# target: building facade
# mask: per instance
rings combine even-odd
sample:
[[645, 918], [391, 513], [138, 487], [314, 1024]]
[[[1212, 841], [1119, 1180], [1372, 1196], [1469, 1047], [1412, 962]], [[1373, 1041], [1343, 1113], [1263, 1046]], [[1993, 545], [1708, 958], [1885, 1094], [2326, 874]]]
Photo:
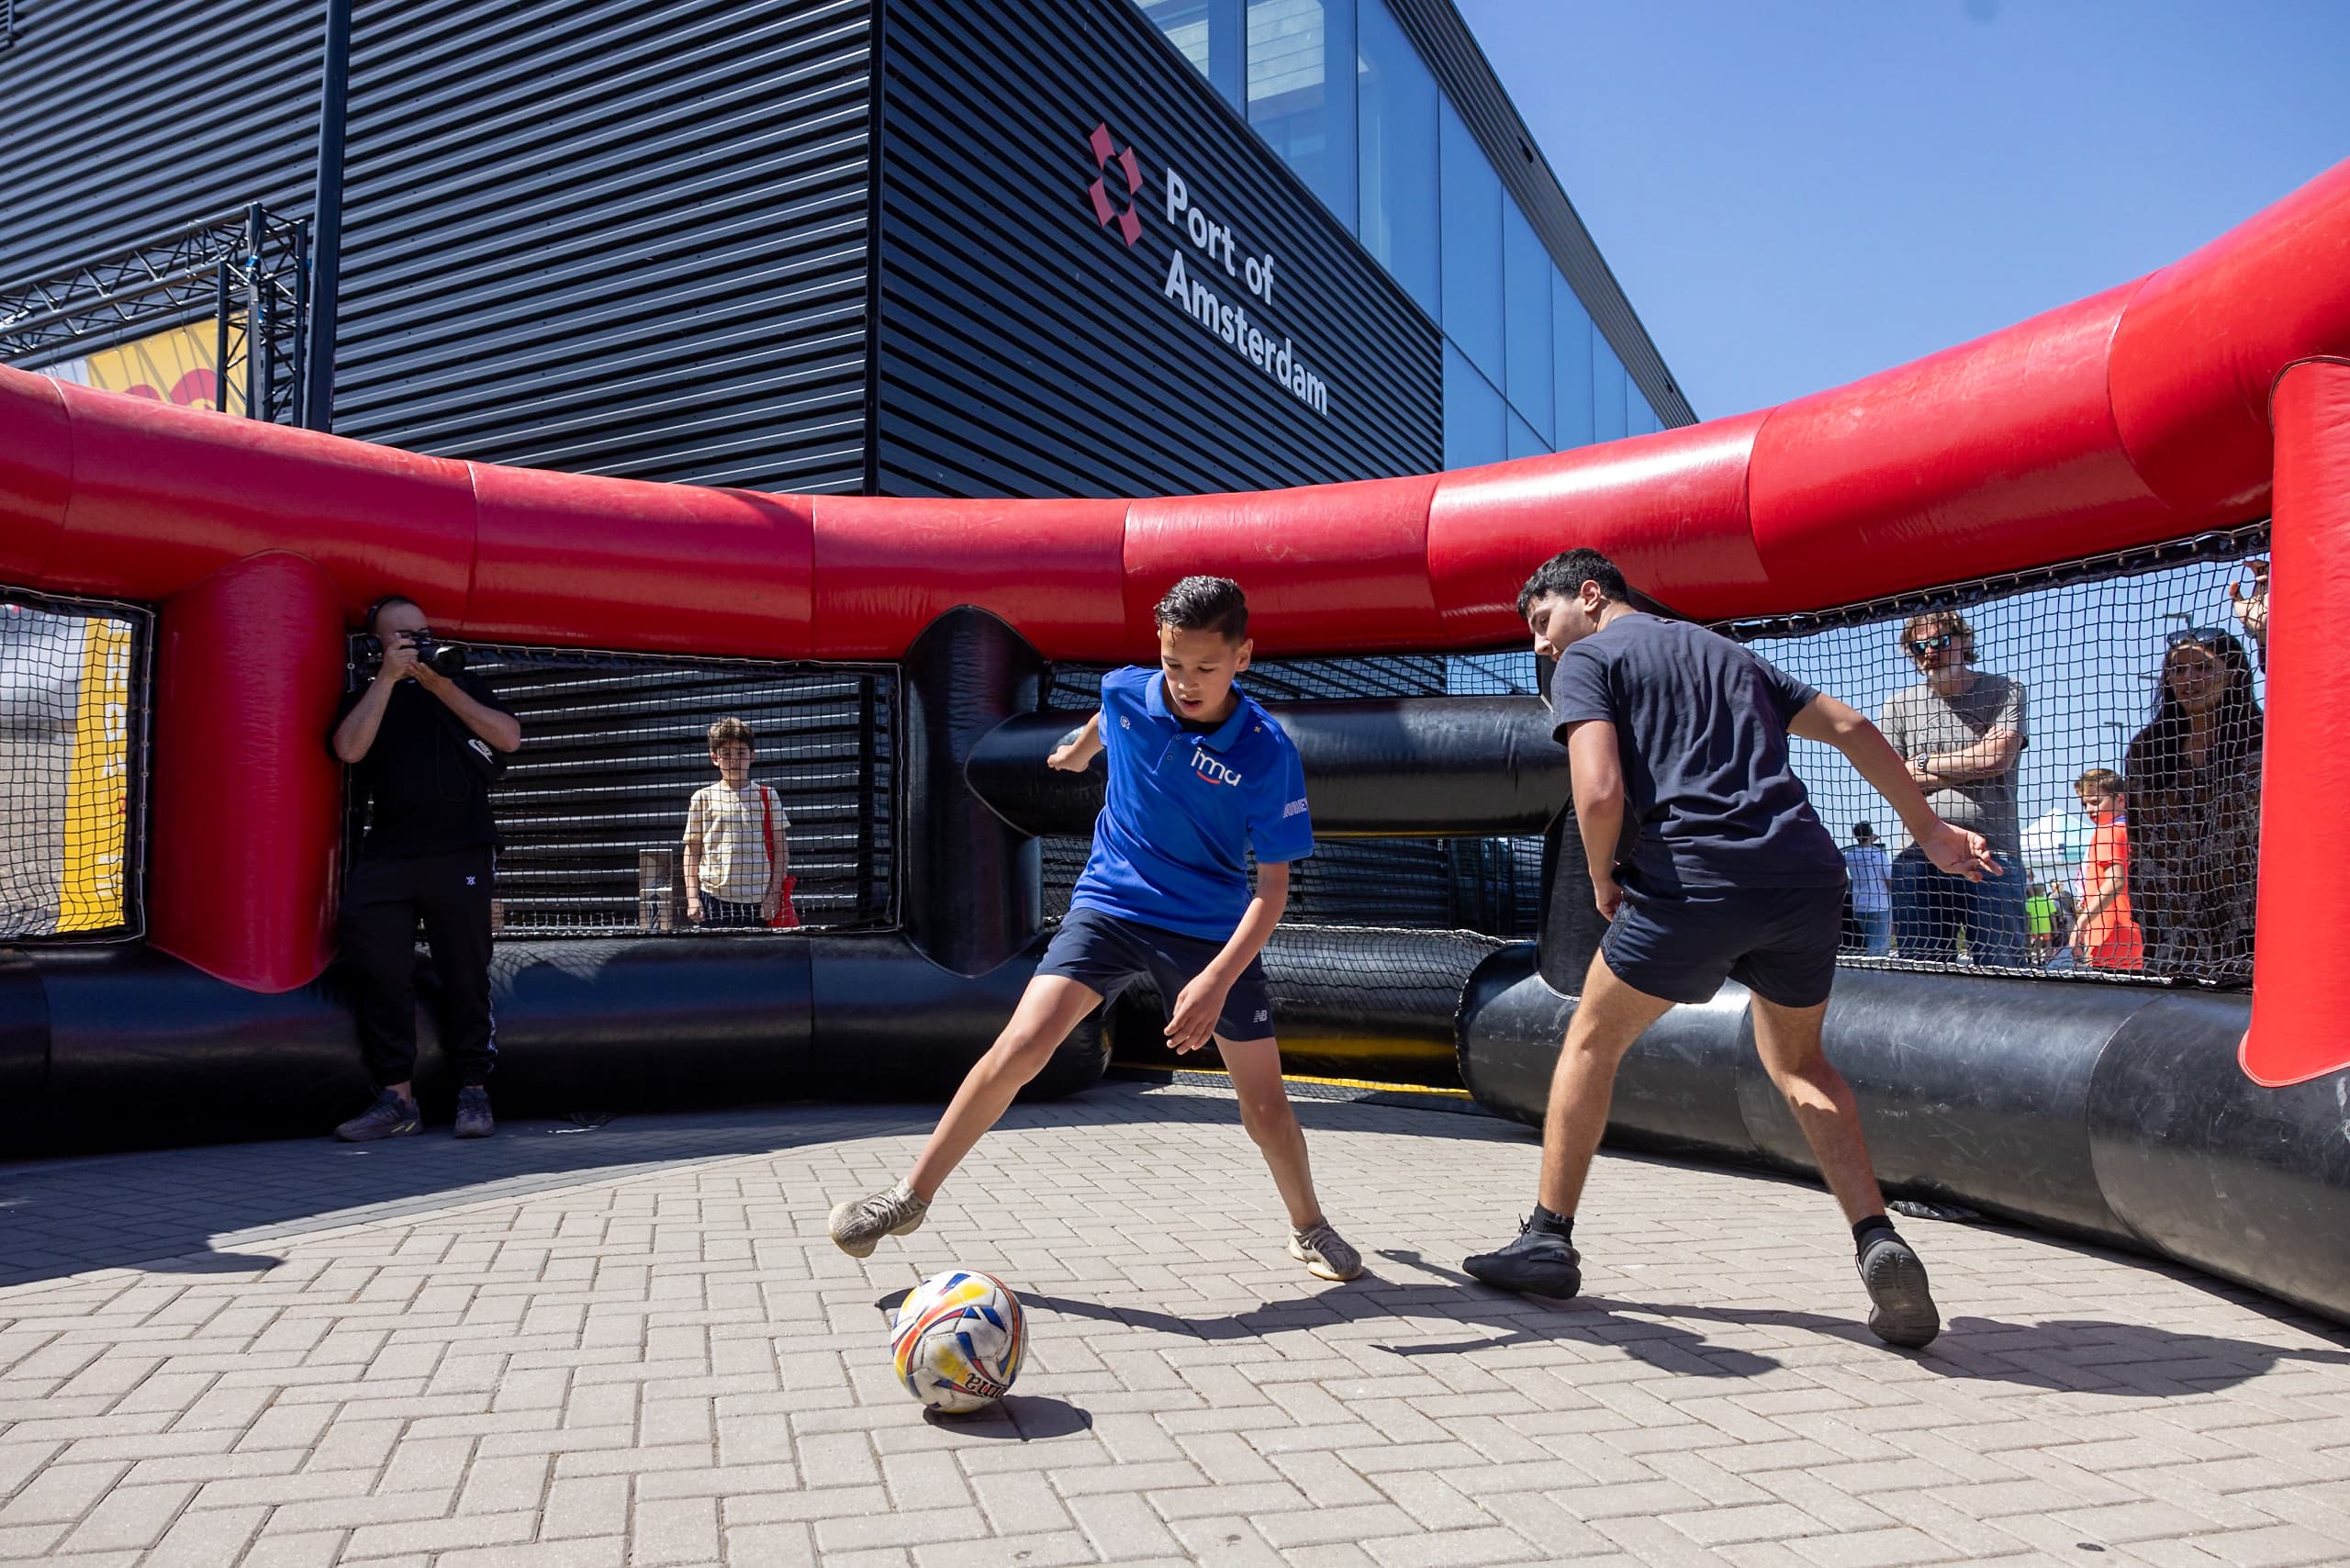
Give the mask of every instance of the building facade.
[[[446, 456], [688, 482], [880, 494], [1105, 495], [1249, 488], [1466, 466], [1690, 421], [1688, 407], [1448, 0], [1039, 0], [980, 7], [948, 0], [687, 0], [655, 8], [601, 0], [353, 0], [347, 56], [324, 49], [326, 0], [248, 0], [229, 30], [190, 0], [23, 0], [1, 69], [0, 279], [50, 279], [251, 202], [313, 225], [323, 163], [340, 161], [339, 242], [314, 250], [310, 270], [332, 269], [337, 308], [308, 322], [311, 375], [330, 365], [333, 430]], [[55, 339], [11, 357], [60, 375], [133, 376], [151, 319], [121, 332]], [[321, 86], [341, 74], [348, 118], [321, 153]], [[149, 377], [164, 398], [204, 385], [182, 367]], [[173, 353], [201, 354], [212, 325], [185, 323]]]

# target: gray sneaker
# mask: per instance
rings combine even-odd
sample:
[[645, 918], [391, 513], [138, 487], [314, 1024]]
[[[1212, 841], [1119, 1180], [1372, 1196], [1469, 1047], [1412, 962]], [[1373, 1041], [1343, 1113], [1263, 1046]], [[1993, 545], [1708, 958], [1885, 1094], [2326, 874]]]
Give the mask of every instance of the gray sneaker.
[[420, 1128], [419, 1111], [413, 1101], [405, 1099], [390, 1089], [383, 1090], [367, 1110], [336, 1126], [335, 1135], [341, 1141], [364, 1142], [414, 1135]]
[[842, 1250], [854, 1257], [862, 1258], [871, 1255], [883, 1235], [902, 1236], [918, 1228], [925, 1217], [929, 1203], [914, 1194], [909, 1184], [901, 1180], [889, 1190], [865, 1198], [846, 1201], [834, 1207], [829, 1217], [829, 1236]]
[[1930, 1294], [1927, 1270], [1914, 1250], [1897, 1233], [1876, 1232], [1858, 1259], [1858, 1271], [1873, 1304], [1866, 1323], [1873, 1333], [1889, 1344], [1905, 1348], [1921, 1348], [1938, 1335], [1942, 1321]]
[[462, 1088], [457, 1102], [454, 1124], [454, 1137], [458, 1138], [489, 1137], [496, 1128], [486, 1086], [470, 1085]]
[[1351, 1280], [1363, 1273], [1363, 1265], [1358, 1249], [1344, 1240], [1326, 1220], [1302, 1230], [1293, 1230], [1289, 1248], [1291, 1257], [1305, 1263], [1310, 1273], [1326, 1280], [1340, 1282]]

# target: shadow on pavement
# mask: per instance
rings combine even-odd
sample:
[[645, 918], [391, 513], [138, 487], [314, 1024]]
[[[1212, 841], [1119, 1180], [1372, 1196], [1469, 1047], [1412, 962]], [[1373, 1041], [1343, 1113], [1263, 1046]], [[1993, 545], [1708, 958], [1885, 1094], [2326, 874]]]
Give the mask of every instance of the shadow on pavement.
[[2285, 1364], [2350, 1365], [2350, 1349], [2300, 1349], [2112, 1321], [2068, 1319], [2020, 1324], [1964, 1315], [1949, 1320], [1941, 1337], [1920, 1352], [1881, 1346], [1863, 1324], [1864, 1301], [1855, 1282], [1852, 1317], [1782, 1309], [1654, 1304], [1586, 1295], [1553, 1307], [1493, 1289], [1406, 1250], [1381, 1256], [1437, 1278], [1426, 1282], [1402, 1283], [1378, 1279], [1229, 1315], [1201, 1318], [1046, 1294], [1024, 1297], [1032, 1307], [1213, 1343], [1378, 1319], [1442, 1319], [1491, 1332], [1466, 1338], [1375, 1346], [1401, 1358], [1460, 1354], [1564, 1340], [1614, 1349], [1663, 1372], [1705, 1378], [1745, 1378], [1766, 1374], [1785, 1364], [1768, 1354], [1712, 1342], [1689, 1322], [1792, 1329], [1847, 1340], [1889, 1356], [1900, 1356], [1936, 1374], [2048, 1390], [2169, 1398], [2233, 1387]]

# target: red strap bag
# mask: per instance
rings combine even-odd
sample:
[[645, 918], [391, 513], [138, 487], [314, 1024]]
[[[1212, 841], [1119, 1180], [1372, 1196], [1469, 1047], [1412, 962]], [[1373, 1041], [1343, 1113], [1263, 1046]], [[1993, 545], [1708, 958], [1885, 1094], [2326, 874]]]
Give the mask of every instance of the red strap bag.
[[[788, 873], [783, 879], [778, 908], [767, 923], [770, 928], [793, 928], [800, 924], [791, 898], [798, 879]], [[769, 867], [778, 865], [778, 841], [774, 820], [774, 792], [771, 788], [762, 787], [762, 801], [764, 834]]]

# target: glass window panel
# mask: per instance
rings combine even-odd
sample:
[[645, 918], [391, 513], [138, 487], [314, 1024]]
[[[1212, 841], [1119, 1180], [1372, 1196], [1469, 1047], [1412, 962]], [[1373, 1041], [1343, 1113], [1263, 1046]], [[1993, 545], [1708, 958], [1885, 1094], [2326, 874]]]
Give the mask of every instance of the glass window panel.
[[1241, 107], [1245, 26], [1242, 0], [1138, 0], [1145, 16], [1164, 33], [1227, 102]]
[[1449, 340], [1444, 353], [1444, 463], [1448, 470], [1501, 461], [1509, 454], [1504, 398]]
[[1627, 412], [1628, 377], [1617, 355], [1595, 324], [1591, 330], [1594, 402], [1594, 440], [1602, 442], [1620, 439], [1628, 433]]
[[1554, 432], [1552, 316], [1552, 278], [1555, 270], [1549, 254], [1515, 200], [1503, 194], [1507, 392], [1509, 401], [1546, 440]]
[[1494, 384], [1504, 379], [1505, 341], [1503, 316], [1502, 194], [1500, 180], [1449, 100], [1440, 106], [1440, 197], [1443, 330]]
[[1363, 244], [1433, 318], [1440, 313], [1438, 194], [1439, 95], [1434, 78], [1381, 0], [1358, 0], [1360, 232]]
[[1355, 0], [1248, 0], [1247, 109], [1248, 118], [1351, 232], [1357, 226]]
[[1514, 409], [1507, 414], [1506, 455], [1512, 459], [1545, 454], [1551, 451], [1550, 444]]
[[1579, 299], [1564, 278], [1554, 269], [1551, 274], [1555, 414], [1554, 437], [1560, 450], [1590, 444], [1594, 438], [1592, 353], [1593, 330]]

